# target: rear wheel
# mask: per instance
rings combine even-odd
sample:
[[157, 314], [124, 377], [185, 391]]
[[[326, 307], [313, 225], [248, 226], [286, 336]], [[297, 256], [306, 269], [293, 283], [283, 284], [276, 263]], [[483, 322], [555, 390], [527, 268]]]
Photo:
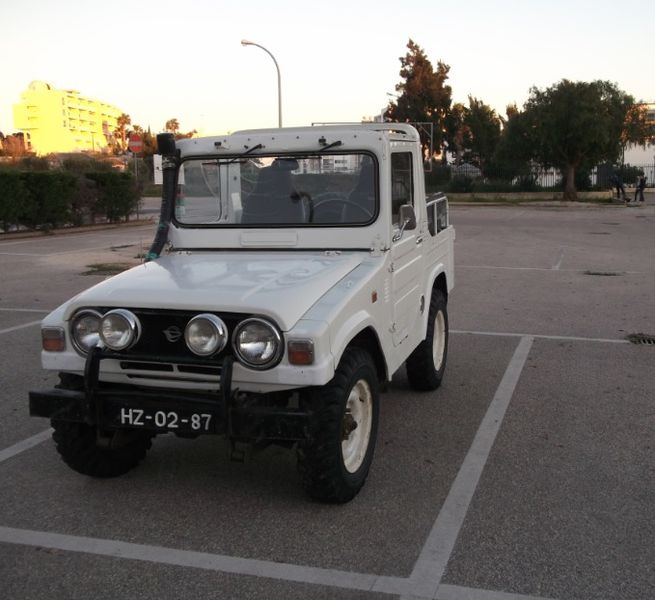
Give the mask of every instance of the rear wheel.
[[324, 502], [343, 503], [352, 499], [365, 483], [372, 461], [377, 432], [379, 405], [378, 378], [372, 359], [366, 351], [356, 348], [350, 348], [345, 351], [333, 379], [323, 387], [311, 389], [307, 401], [312, 412], [311, 440], [300, 445], [298, 451], [298, 465], [304, 488], [311, 497]]
[[407, 375], [411, 387], [416, 390], [423, 391], [429, 391], [437, 389], [441, 383], [445, 369], [448, 349], [448, 326], [447, 303], [444, 293], [438, 289], [434, 289], [431, 296], [426, 334], [425, 338], [408, 358], [406, 362]]
[[97, 427], [82, 423], [60, 421], [52, 419], [51, 423], [54, 430], [53, 437], [57, 450], [66, 464], [74, 470], [82, 474], [100, 478], [108, 478], [122, 475], [137, 466], [144, 457], [151, 446], [152, 434], [146, 432], [134, 430], [127, 430], [109, 431], [98, 437]]

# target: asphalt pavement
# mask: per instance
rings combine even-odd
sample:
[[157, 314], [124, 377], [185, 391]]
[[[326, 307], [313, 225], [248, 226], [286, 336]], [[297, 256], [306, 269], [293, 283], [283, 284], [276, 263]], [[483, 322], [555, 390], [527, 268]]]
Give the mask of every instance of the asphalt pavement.
[[24, 239], [0, 239], [0, 475], [0, 596], [13, 599], [126, 598], [353, 599], [390, 598], [458, 600], [612, 599], [649, 600], [655, 596], [655, 369], [655, 345], [629, 343], [626, 337], [637, 332], [655, 337], [655, 198], [649, 194], [645, 205], [521, 206], [517, 207], [451, 206], [451, 218], [457, 230], [455, 288], [449, 300], [451, 336], [445, 384], [435, 394], [412, 393], [401, 370], [382, 399], [379, 438], [371, 474], [363, 491], [347, 506], [327, 506], [308, 501], [300, 489], [292, 452], [270, 447], [244, 464], [229, 462], [224, 441], [209, 437], [191, 441], [160, 435], [142, 466], [117, 480], [93, 480], [70, 471], [57, 456], [45, 420], [27, 416], [27, 391], [54, 383], [54, 377], [39, 368], [39, 319], [61, 302], [102, 279], [90, 266], [138, 264], [154, 233], [154, 225]]

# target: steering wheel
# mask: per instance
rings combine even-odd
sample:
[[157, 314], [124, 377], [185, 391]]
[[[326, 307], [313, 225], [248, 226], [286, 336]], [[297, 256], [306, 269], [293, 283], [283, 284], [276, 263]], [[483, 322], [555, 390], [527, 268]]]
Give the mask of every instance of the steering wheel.
[[328, 193], [318, 196], [314, 204], [314, 210], [317, 211], [321, 208], [333, 205], [341, 206], [340, 217], [343, 223], [344, 212], [347, 207], [353, 207], [365, 216], [367, 221], [373, 217], [373, 213], [361, 205], [345, 197], [345, 195], [338, 193]]
[[302, 191], [297, 191], [293, 197], [294, 201], [302, 202], [305, 200], [308, 208], [308, 212], [306, 222], [310, 223], [313, 221], [314, 211], [315, 207], [314, 202], [310, 194], [306, 192]]

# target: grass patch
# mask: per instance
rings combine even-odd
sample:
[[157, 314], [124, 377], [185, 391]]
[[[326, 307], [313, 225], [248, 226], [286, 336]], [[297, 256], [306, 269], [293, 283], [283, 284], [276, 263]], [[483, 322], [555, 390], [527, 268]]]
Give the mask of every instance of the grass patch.
[[87, 265], [88, 270], [82, 273], [82, 275], [109, 276], [116, 275], [132, 267], [133, 265], [126, 263], [97, 263], [93, 264]]

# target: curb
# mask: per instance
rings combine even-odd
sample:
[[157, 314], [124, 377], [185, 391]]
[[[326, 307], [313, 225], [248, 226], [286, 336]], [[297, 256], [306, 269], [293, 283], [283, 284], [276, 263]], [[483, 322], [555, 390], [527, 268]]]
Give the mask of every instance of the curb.
[[40, 230], [11, 232], [0, 232], [0, 242], [10, 240], [65, 235], [98, 231], [117, 229], [128, 227], [135, 227], [147, 225], [154, 223], [154, 218], [136, 220], [120, 223], [112, 223], [114, 224], [105, 223], [75, 227], [58, 228], [45, 231]]

